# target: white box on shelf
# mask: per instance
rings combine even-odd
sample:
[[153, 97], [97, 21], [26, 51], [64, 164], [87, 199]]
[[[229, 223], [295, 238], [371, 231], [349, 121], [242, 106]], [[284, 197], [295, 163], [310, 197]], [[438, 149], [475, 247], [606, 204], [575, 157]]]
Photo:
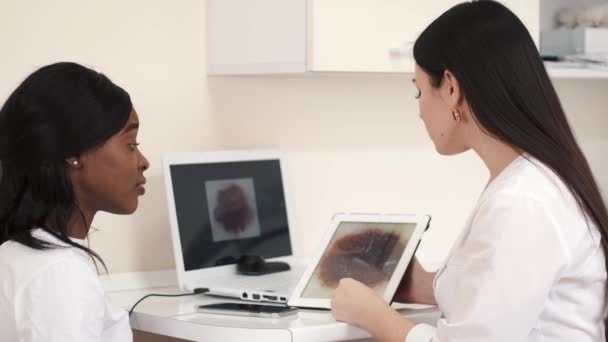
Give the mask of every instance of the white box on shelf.
[[554, 30], [541, 32], [540, 47], [541, 45], [541, 53], [547, 55], [555, 55], [562, 56], [574, 54], [603, 54], [608, 53], [608, 28], [584, 27], [578, 27], [573, 29], [561, 28]]

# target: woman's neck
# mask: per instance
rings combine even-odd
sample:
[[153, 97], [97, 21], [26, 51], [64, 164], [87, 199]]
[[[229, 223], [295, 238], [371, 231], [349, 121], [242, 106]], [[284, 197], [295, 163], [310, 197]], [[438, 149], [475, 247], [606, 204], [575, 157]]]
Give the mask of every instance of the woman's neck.
[[487, 184], [489, 184], [509, 165], [524, 152], [509, 145], [504, 142], [492, 137], [485, 135], [476, 142], [472, 148], [479, 156], [487, 167], [490, 174], [490, 177]]
[[68, 222], [67, 232], [69, 237], [80, 239], [85, 239], [87, 236], [93, 219], [95, 214], [87, 211], [76, 208], [73, 212]]

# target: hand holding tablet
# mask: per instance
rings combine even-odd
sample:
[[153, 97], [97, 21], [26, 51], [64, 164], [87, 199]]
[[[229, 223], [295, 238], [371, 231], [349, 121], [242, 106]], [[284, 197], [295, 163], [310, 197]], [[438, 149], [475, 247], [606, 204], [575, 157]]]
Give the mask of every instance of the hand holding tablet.
[[342, 278], [352, 278], [368, 286], [388, 303], [393, 296], [421, 239], [423, 233], [428, 226], [431, 217], [424, 215], [375, 215], [341, 214], [334, 217], [318, 251], [293, 292], [288, 303], [291, 306], [329, 309], [331, 294]]

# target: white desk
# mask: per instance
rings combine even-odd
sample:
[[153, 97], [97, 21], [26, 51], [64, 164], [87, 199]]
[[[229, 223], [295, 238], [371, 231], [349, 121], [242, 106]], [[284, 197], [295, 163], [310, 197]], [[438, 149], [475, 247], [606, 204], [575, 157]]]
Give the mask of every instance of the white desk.
[[[133, 329], [193, 341], [221, 341], [225, 342], [238, 341], [262, 341], [275, 342], [292, 341], [296, 342], [307, 341], [339, 341], [365, 339], [371, 337], [365, 331], [334, 320], [330, 312], [301, 310], [296, 314], [278, 319], [259, 318], [219, 315], [197, 313], [195, 309], [196, 305], [218, 302], [223, 302], [227, 300], [201, 295], [194, 296], [170, 298], [152, 297], [146, 299], [137, 306], [131, 318], [131, 325]], [[177, 288], [158, 288], [153, 289], [107, 292], [113, 303], [128, 309], [139, 299], [149, 293], [158, 293], [171, 294], [180, 293]], [[437, 308], [426, 308], [424, 309], [408, 309], [400, 310], [404, 316], [418, 323], [423, 323], [435, 324], [440, 315]]]

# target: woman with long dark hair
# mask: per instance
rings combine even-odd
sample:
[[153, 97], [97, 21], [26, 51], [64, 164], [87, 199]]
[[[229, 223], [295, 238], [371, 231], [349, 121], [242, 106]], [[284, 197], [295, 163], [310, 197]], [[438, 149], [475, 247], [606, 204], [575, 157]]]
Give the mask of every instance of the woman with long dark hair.
[[104, 265], [98, 255], [87, 247], [86, 239], [95, 214], [100, 211], [118, 214], [132, 214], [138, 206], [138, 197], [145, 193], [143, 173], [150, 165], [138, 148], [137, 136], [139, 120], [127, 92], [113, 83], [104, 75], [74, 63], [57, 63], [43, 67], [27, 77], [7, 99], [0, 112], [0, 334], [5, 341], [133, 341], [126, 312], [114, 308], [106, 302], [98, 277], [94, 258]]
[[351, 279], [343, 279], [332, 297], [332, 311], [336, 319], [360, 326], [381, 341], [464, 341], [469, 342], [522, 341], [605, 342], [606, 255], [608, 246], [608, 213], [587, 161], [576, 141], [532, 38], [520, 20], [503, 5], [490, 0], [463, 3], [455, 6], [440, 16], [425, 29], [414, 44], [415, 78], [421, 117], [438, 153], [451, 156], [472, 149], [488, 167], [490, 178], [460, 236], [437, 273], [426, 272], [414, 261], [395, 298], [400, 301], [437, 304], [442, 314], [436, 326], [417, 324], [402, 318], [365, 286]]

